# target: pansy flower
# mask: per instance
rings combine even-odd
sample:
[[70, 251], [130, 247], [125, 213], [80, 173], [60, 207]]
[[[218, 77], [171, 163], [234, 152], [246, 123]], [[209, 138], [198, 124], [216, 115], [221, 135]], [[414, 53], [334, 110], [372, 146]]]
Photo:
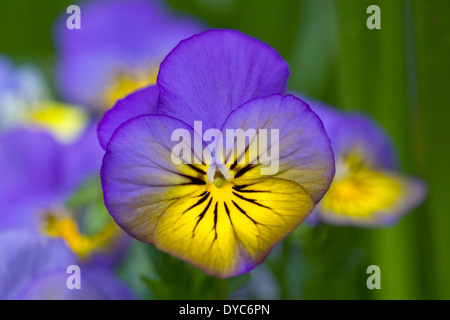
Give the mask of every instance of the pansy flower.
[[[220, 277], [229, 277], [246, 272], [263, 262], [272, 248], [299, 225], [308, 216], [327, 190], [334, 175], [334, 163], [330, 142], [319, 119], [303, 101], [291, 95], [283, 95], [289, 74], [288, 65], [273, 48], [258, 40], [233, 30], [210, 30], [182, 41], [172, 50], [161, 64], [156, 86], [143, 89], [119, 101], [104, 117], [99, 126], [99, 137], [106, 149], [101, 172], [105, 204], [118, 225], [137, 239], [150, 244], [200, 268], [206, 273]], [[238, 138], [238, 131], [245, 136], [243, 140]]]
[[[120, 283], [109, 269], [99, 266], [95, 269], [79, 267], [77, 258], [67, 247], [61, 239], [50, 238], [22, 229], [10, 229], [0, 231], [0, 300], [73, 300], [77, 299], [86, 300], [98, 299], [102, 300], [109, 299], [131, 299], [132, 295], [124, 285]], [[70, 279], [73, 266], [78, 266], [79, 279], [75, 280]], [[76, 282], [77, 287], [73, 288], [66, 283], [72, 284]]]
[[[117, 248], [111, 249], [119, 243], [122, 248], [122, 239], [128, 238], [112, 221], [91, 226], [93, 220], [108, 220], [109, 216], [103, 206], [103, 211], [93, 209], [91, 204], [81, 203], [69, 206], [69, 202], [76, 196], [78, 189], [99, 174], [103, 152], [98, 143], [96, 128], [84, 109], [51, 100], [38, 69], [29, 67], [18, 67], [13, 65], [7, 57], [1, 56], [0, 61], [0, 112], [4, 124], [0, 140], [0, 230], [15, 228], [27, 229], [50, 237], [61, 238], [82, 262], [98, 260], [109, 262], [119, 257]], [[101, 203], [101, 194], [97, 202]], [[93, 186], [89, 191], [95, 190]]]
[[84, 1], [79, 4], [81, 12], [81, 29], [69, 30], [66, 25], [67, 14], [62, 15], [55, 27], [55, 44], [58, 56], [57, 71], [57, 76], [60, 94], [65, 101], [89, 107], [100, 114], [111, 107], [117, 99], [125, 96], [138, 88], [155, 83], [160, 63], [171, 49], [181, 40], [203, 30], [203, 26], [197, 20], [177, 15], [165, 8], [161, 2], [150, 0], [129, 0], [125, 1], [115, 0]]
[[[132, 297], [115, 277], [113, 267], [125, 251], [129, 238], [112, 220], [102, 205], [100, 196], [97, 201], [98, 205], [77, 200], [76, 204], [72, 197], [78, 197], [78, 190], [99, 173], [103, 153], [97, 139], [96, 128], [90, 121], [88, 114], [84, 109], [51, 100], [38, 69], [27, 67], [16, 67], [6, 57], [0, 57], [0, 176], [0, 299], [123, 299]], [[69, 290], [66, 285], [67, 267], [74, 264], [82, 268], [83, 290]], [[87, 191], [92, 193], [94, 189], [97, 185]]]
[[396, 222], [405, 214], [409, 212], [422, 202], [426, 194], [426, 187], [423, 181], [417, 178], [403, 174], [399, 170], [396, 162], [397, 158], [394, 147], [388, 136], [380, 126], [368, 116], [362, 113], [344, 113], [308, 98], [304, 98], [310, 105], [313, 111], [319, 115], [331, 140], [333, 150], [335, 155], [336, 173], [330, 188], [316, 208], [314, 213], [307, 220], [313, 223], [321, 221], [334, 224], [353, 225], [371, 227], [390, 225]]
[[[29, 230], [49, 237], [62, 239], [79, 259], [80, 263], [90, 263], [98, 260], [109, 264], [117, 259], [120, 248], [125, 248], [127, 236], [116, 225], [105, 211], [96, 210], [99, 206], [93, 209], [94, 203], [73, 203], [72, 198], [77, 194], [77, 190], [98, 174], [103, 153], [98, 143], [94, 126], [89, 128], [77, 140], [68, 145], [59, 143], [48, 131], [32, 131], [21, 129], [14, 130], [0, 136], [0, 174], [2, 178], [0, 182], [0, 230], [19, 228]], [[91, 225], [90, 221], [99, 221], [95, 227]], [[101, 202], [101, 194], [97, 202]]]

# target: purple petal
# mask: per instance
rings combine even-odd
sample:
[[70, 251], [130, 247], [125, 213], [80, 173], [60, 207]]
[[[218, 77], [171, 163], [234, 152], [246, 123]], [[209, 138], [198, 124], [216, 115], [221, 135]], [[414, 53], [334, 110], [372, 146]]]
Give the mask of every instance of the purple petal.
[[287, 63], [283, 59], [275, 50], [259, 40], [233, 30], [210, 30], [181, 42], [166, 58], [161, 65], [157, 82], [160, 89], [158, 112], [169, 115], [182, 120], [191, 126], [195, 120], [202, 120], [204, 129], [213, 128], [220, 128], [230, 112], [246, 102], [254, 98], [284, 92], [289, 72]]
[[102, 161], [104, 153], [99, 143], [97, 135], [97, 123], [91, 123], [78, 139], [71, 144], [64, 147], [61, 161], [63, 165], [65, 173], [65, 177], [64, 186], [71, 192], [88, 178], [94, 175], [99, 175]]
[[0, 232], [0, 299], [16, 299], [29, 284], [38, 276], [56, 270], [65, 270], [69, 265], [76, 264], [76, 259], [63, 242], [63, 240], [49, 239], [30, 232], [10, 229], [10, 230]]
[[90, 176], [100, 172], [101, 161], [103, 153], [97, 139], [95, 126], [91, 125], [73, 145], [60, 145], [48, 132], [42, 132], [22, 130], [13, 131], [0, 137], [0, 191], [0, 228], [17, 226], [34, 228], [38, 226], [40, 215], [46, 209], [60, 206], [66, 198]]
[[0, 92], [4, 90], [12, 90], [10, 91], [18, 90], [18, 84], [16, 81], [16, 73], [13, 66], [7, 57], [1, 54], [0, 55]]
[[16, 194], [10, 194], [8, 198], [4, 198], [0, 200], [0, 230], [12, 228], [22, 228], [36, 232], [42, 230], [44, 215], [46, 214], [46, 210], [55, 209], [60, 209], [64, 201], [64, 197], [56, 195], [52, 193], [44, 195], [35, 191], [25, 192], [20, 189], [16, 190]]
[[390, 139], [384, 130], [372, 119], [366, 114], [354, 112], [343, 112], [326, 105], [322, 103], [306, 97], [304, 97], [305, 101], [309, 104], [311, 108], [322, 120], [325, 128], [331, 140], [333, 150], [337, 159], [356, 148], [361, 150], [364, 154], [369, 164], [384, 170], [391, 170], [396, 168], [397, 158], [396, 152]]
[[124, 286], [110, 270], [106, 269], [97, 269], [91, 270], [82, 266], [80, 268], [80, 279], [81, 289], [67, 289], [66, 282], [70, 276], [65, 269], [63, 269], [43, 274], [35, 278], [24, 291], [19, 298], [23, 300], [114, 300], [130, 300], [134, 298], [129, 289]]
[[54, 139], [49, 133], [41, 132], [35, 132], [24, 130], [17, 130], [4, 135], [0, 137], [0, 174], [2, 178], [0, 182], [0, 198], [6, 198], [9, 194], [14, 193], [18, 189], [22, 189], [22, 195], [26, 196], [28, 192], [36, 192], [40, 194], [58, 193], [62, 189], [63, 173], [62, 163], [60, 161], [60, 155], [63, 148]]
[[26, 190], [33, 190], [42, 194], [46, 193], [67, 194], [88, 176], [99, 172], [103, 153], [97, 139], [95, 126], [91, 124], [73, 144], [63, 145], [58, 142], [47, 132], [30, 131], [21, 129], [10, 132], [0, 137], [0, 170], [2, 177], [0, 184], [0, 194], [4, 195], [19, 188]]
[[125, 98], [117, 102], [112, 109], [108, 110], [104, 115], [98, 126], [98, 136], [101, 146], [105, 149], [113, 133], [121, 124], [134, 117], [146, 114], [156, 114], [157, 110], [157, 102], [159, 91], [157, 86], [150, 86], [132, 93]]
[[397, 156], [390, 139], [382, 128], [373, 120], [365, 114], [352, 113], [345, 116], [340, 121], [337, 132], [330, 133], [330, 138], [332, 142], [333, 149], [336, 154], [336, 158], [352, 152], [355, 148], [361, 150], [365, 157], [365, 159], [371, 166], [386, 170], [394, 170], [397, 166]]
[[304, 223], [312, 227], [314, 227], [318, 226], [321, 222], [322, 219], [321, 218], [316, 207], [310, 215], [305, 219]]
[[[129, 291], [114, 275], [111, 269], [94, 266], [85, 266], [78, 261], [62, 240], [44, 237], [32, 232], [16, 229], [9, 230], [0, 232], [0, 299], [39, 299], [55, 299], [59, 300], [72, 299], [133, 299]], [[66, 282], [71, 274], [67, 273], [67, 268], [72, 265], [78, 265], [80, 269], [80, 279], [81, 289], [68, 289]]]
[[[194, 137], [193, 129], [181, 121], [164, 115], [144, 115], [132, 119], [124, 123], [115, 131], [107, 147], [103, 162], [101, 173], [105, 204], [116, 223], [132, 236], [144, 242], [152, 243], [153, 231], [156, 222], [167, 207], [177, 199], [198, 189], [198, 184], [205, 184], [200, 180], [202, 176], [194, 169], [184, 163], [175, 164], [172, 159], [172, 149], [179, 141], [171, 141], [173, 130], [182, 129], [189, 133], [190, 137]], [[189, 164], [194, 159], [202, 159], [199, 155], [193, 152]], [[202, 149], [204, 145], [202, 141]]]
[[[334, 160], [329, 139], [319, 118], [303, 101], [291, 95], [284, 96], [278, 95], [255, 99], [245, 104], [232, 112], [221, 129], [224, 134], [226, 129], [236, 129], [240, 128], [244, 130], [254, 129], [258, 132], [262, 129], [267, 129], [269, 137], [271, 130], [278, 130], [279, 134], [278, 154], [279, 164], [278, 172], [273, 176], [296, 182], [303, 187], [316, 203], [320, 200], [329, 187], [334, 175]], [[261, 166], [257, 166], [245, 173], [241, 178], [256, 178], [259, 174]], [[269, 145], [268, 154], [275, 150], [276, 143], [268, 139]]]
[[101, 52], [87, 51], [83, 53], [68, 53], [59, 58], [56, 69], [57, 88], [62, 98], [66, 101], [88, 107], [92, 109], [99, 108], [102, 103], [102, 95], [110, 81], [114, 77], [115, 67], [118, 63], [116, 59], [112, 57], [106, 56]]

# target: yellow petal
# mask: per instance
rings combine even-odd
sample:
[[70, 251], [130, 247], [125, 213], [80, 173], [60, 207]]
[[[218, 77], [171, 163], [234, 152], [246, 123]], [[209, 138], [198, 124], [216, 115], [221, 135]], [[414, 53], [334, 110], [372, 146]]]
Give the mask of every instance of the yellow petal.
[[26, 115], [24, 121], [29, 125], [47, 129], [61, 142], [68, 142], [72, 141], [85, 129], [89, 119], [87, 112], [83, 108], [53, 101], [44, 101], [35, 105]]
[[50, 212], [45, 218], [42, 229], [43, 233], [51, 237], [61, 237], [79, 258], [86, 259], [90, 257], [93, 252], [100, 251], [106, 251], [109, 246], [118, 240], [121, 234], [120, 228], [112, 221], [105, 225], [104, 228], [94, 235], [88, 235], [81, 233], [76, 222], [73, 217], [67, 214], [54, 214]]
[[349, 174], [343, 178], [333, 181], [330, 188], [319, 204], [318, 209], [322, 218], [326, 221], [343, 224], [350, 223], [365, 225], [380, 225], [395, 221], [398, 216], [404, 213], [416, 204], [422, 200], [424, 193], [423, 184], [417, 180], [406, 177], [396, 173], [374, 170], [363, 166], [359, 166], [356, 171], [354, 167]]
[[246, 272], [262, 262], [274, 245], [281, 240], [301, 223], [314, 208], [314, 202], [301, 186], [294, 182], [276, 178], [257, 179], [226, 182], [219, 188], [213, 184], [208, 184], [195, 193], [181, 198], [168, 207], [158, 221], [154, 233], [154, 242], [157, 247], [197, 266], [207, 273], [221, 277], [227, 277]]

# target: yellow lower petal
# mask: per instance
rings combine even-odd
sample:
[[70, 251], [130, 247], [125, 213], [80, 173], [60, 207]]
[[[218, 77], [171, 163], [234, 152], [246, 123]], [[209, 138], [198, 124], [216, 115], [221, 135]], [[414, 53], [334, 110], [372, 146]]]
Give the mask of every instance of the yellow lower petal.
[[157, 247], [195, 265], [210, 274], [222, 277], [227, 277], [248, 271], [263, 261], [273, 246], [281, 240], [303, 221], [314, 208], [314, 204], [311, 198], [300, 185], [290, 181], [274, 178], [261, 179], [226, 182], [219, 188], [213, 184], [206, 185], [195, 193], [181, 198], [168, 207], [158, 221], [154, 233], [154, 242]]

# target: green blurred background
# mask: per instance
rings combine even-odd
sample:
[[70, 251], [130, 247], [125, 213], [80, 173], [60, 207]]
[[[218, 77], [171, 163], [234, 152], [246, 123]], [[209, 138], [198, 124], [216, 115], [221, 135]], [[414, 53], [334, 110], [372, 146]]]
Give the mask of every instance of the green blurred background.
[[[390, 134], [398, 149], [402, 171], [424, 178], [430, 190], [426, 202], [401, 220], [396, 226], [380, 229], [369, 229], [323, 225], [316, 228], [301, 226], [275, 249], [264, 264], [274, 275], [278, 289], [272, 298], [289, 299], [450, 299], [450, 141], [450, 128], [447, 98], [450, 81], [450, 0], [226, 0], [171, 0], [166, 2], [174, 11], [195, 15], [212, 27], [237, 29], [261, 39], [277, 49], [290, 64], [291, 72], [289, 87], [342, 109], [365, 111], [375, 118]], [[240, 298], [236, 290], [245, 285], [252, 275], [246, 275], [227, 280], [220, 280], [204, 275], [199, 271], [146, 245], [135, 243], [127, 263], [121, 269], [122, 276], [136, 287], [143, 298]], [[0, 0], [0, 52], [8, 55], [17, 63], [34, 63], [42, 68], [51, 84], [55, 53], [52, 38], [52, 26], [57, 15], [63, 14], [72, 1]], [[373, 3], [381, 8], [381, 30], [368, 30], [366, 8]], [[368, 290], [366, 268], [373, 263], [381, 268], [381, 290]], [[148, 287], [142, 287], [143, 276]]]

